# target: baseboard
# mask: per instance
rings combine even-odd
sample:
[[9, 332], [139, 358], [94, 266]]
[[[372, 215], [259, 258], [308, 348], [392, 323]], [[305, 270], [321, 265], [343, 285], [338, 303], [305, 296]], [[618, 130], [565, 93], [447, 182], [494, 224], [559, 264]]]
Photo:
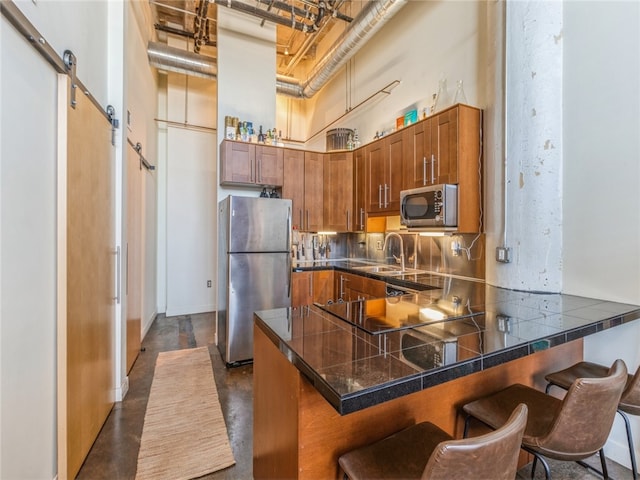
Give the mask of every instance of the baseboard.
[[207, 305], [191, 306], [188, 307], [168, 308], [165, 314], [168, 318], [169, 317], [184, 315], [196, 314], [205, 313], [216, 312], [216, 307], [212, 303]]
[[[615, 428], [609, 437], [604, 447], [605, 455], [606, 457], [627, 468], [631, 469], [631, 464], [630, 459], [629, 448], [626, 437], [626, 433], [623, 425], [617, 432]], [[636, 458], [640, 458], [640, 454], [636, 445], [635, 451]], [[619, 420], [619, 415], [616, 415], [616, 424]]]
[[156, 319], [158, 314], [156, 310], [143, 325], [141, 336], [141, 340], [145, 338], [146, 335]]
[[115, 391], [115, 401], [117, 402], [121, 402], [125, 397], [128, 391], [129, 387], [129, 381], [128, 376], [125, 376], [121, 384]]

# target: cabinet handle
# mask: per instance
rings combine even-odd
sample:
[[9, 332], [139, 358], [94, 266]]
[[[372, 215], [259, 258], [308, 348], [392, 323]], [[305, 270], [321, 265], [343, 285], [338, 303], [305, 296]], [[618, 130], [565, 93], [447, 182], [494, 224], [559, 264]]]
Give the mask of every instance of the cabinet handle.
[[340, 279], [340, 289], [339, 296], [340, 298], [344, 298], [344, 281], [346, 281], [346, 280], [341, 274]]
[[385, 184], [384, 187], [384, 207], [387, 208], [389, 204], [388, 201], [388, 197], [387, 193], [390, 188], [389, 185]]
[[435, 173], [434, 169], [435, 165], [435, 157], [432, 153], [431, 158], [431, 183], [434, 184], [435, 184]]
[[348, 209], [346, 212], [346, 224], [347, 230], [350, 230], [350, 212]]
[[364, 229], [364, 208], [360, 208], [360, 226], [363, 231]]
[[299, 213], [300, 221], [299, 226], [302, 230], [304, 228], [303, 217], [303, 213], [302, 209], [299, 209]]
[[310, 228], [310, 224], [309, 219], [310, 218], [309, 214], [309, 210], [307, 208], [306, 212], [307, 222], [307, 230], [311, 229]]
[[262, 175], [261, 162], [258, 162], [258, 182], [262, 183]]
[[426, 168], [427, 162], [426, 157], [423, 157], [423, 185], [425, 185], [427, 184], [426, 173]]
[[382, 208], [382, 186], [383, 185], [379, 184], [379, 208]]
[[309, 276], [309, 295], [312, 299], [313, 297], [313, 274], [312, 272]]

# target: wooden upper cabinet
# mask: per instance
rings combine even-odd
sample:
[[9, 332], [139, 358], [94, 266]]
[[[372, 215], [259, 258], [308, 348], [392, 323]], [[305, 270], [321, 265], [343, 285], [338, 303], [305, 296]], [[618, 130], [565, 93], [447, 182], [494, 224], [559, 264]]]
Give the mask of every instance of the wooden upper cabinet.
[[404, 151], [404, 189], [420, 187], [435, 184], [437, 180], [436, 177], [435, 164], [432, 160], [432, 139], [431, 126], [434, 120], [430, 117], [408, 128], [409, 129]]
[[348, 232], [354, 230], [353, 174], [353, 152], [335, 152], [324, 155], [324, 211], [323, 216], [324, 220], [324, 230], [340, 232]]
[[300, 230], [307, 231], [316, 231], [323, 230], [323, 186], [324, 154], [313, 152], [304, 152], [304, 159], [305, 168], [304, 181], [305, 188], [304, 191], [304, 227]]
[[262, 185], [279, 187], [283, 185], [283, 149], [274, 146], [260, 145], [256, 145], [255, 164], [255, 171], [256, 184]]
[[366, 159], [365, 148], [359, 148], [354, 153], [354, 165], [353, 186], [354, 208], [353, 231], [365, 231], [366, 227], [366, 169]]
[[220, 178], [221, 184], [255, 184], [255, 145], [247, 143], [224, 140], [220, 147], [220, 159], [221, 169]]
[[437, 184], [458, 184], [458, 118], [459, 108], [465, 107], [454, 107], [437, 115], [433, 118], [432, 129], [432, 162], [436, 162], [432, 167], [437, 173]]
[[227, 140], [223, 140], [220, 147], [220, 163], [221, 167], [220, 184], [243, 185], [255, 185], [275, 187], [280, 187], [283, 183], [283, 150], [277, 147]]
[[368, 213], [376, 213], [384, 211], [384, 192], [383, 192], [385, 181], [384, 174], [386, 158], [386, 145], [389, 138], [384, 138], [365, 147], [366, 164], [366, 209]]
[[398, 215], [400, 210], [400, 192], [403, 188], [403, 165], [404, 145], [410, 132], [407, 130], [402, 130], [389, 136], [389, 141], [388, 148], [389, 154], [385, 165], [386, 169], [385, 175], [387, 184], [386, 201], [385, 211]]
[[366, 148], [367, 202], [367, 212], [376, 214], [381, 213], [387, 213], [398, 214], [400, 206], [400, 192], [403, 187], [403, 166], [405, 131], [400, 131], [375, 142]]
[[405, 189], [438, 184], [460, 184], [460, 171], [463, 170], [465, 176], [471, 175], [476, 182], [478, 177], [472, 170], [478, 170], [478, 162], [480, 138], [480, 111], [476, 108], [463, 105], [457, 105], [418, 123], [413, 127], [409, 148], [405, 149], [404, 170], [405, 180], [404, 185]]
[[292, 199], [292, 226], [300, 230], [303, 228], [305, 208], [304, 202], [305, 190], [305, 162], [303, 150], [288, 149], [284, 149], [283, 156], [284, 170], [282, 192], [282, 198]]

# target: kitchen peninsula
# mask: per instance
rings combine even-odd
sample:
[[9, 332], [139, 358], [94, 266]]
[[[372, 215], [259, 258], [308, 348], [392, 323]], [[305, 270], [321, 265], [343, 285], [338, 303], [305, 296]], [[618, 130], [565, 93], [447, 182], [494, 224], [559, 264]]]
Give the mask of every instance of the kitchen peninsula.
[[[382, 277], [385, 281], [425, 291], [404, 296], [332, 305], [313, 305], [256, 312], [254, 330], [254, 478], [339, 478], [337, 456], [353, 448], [370, 443], [414, 423], [428, 420], [460, 438], [463, 420], [457, 413], [464, 402], [517, 382], [542, 388], [543, 374], [582, 360], [582, 337], [640, 319], [640, 307], [570, 295], [526, 293], [491, 287], [481, 282], [434, 274]], [[442, 348], [440, 361], [429, 365], [415, 360], [430, 351], [430, 344]], [[332, 269], [356, 273], [352, 262], [333, 262]], [[455, 343], [455, 359], [443, 353], [447, 342]]]

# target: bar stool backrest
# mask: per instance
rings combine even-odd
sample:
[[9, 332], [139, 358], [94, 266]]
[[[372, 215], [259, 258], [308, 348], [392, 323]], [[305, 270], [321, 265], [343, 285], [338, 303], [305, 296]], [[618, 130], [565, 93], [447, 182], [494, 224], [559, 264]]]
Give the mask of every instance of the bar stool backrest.
[[537, 438], [535, 442], [542, 452], [546, 450], [554, 453], [556, 457], [566, 454], [566, 459], [571, 459], [573, 455], [580, 454], [584, 458], [600, 450], [604, 445], [610, 432], [622, 393], [627, 380], [627, 368], [622, 360], [616, 360], [610, 369], [608, 377], [598, 378], [578, 378], [570, 387], [549, 432]]
[[520, 404], [513, 412], [505, 425], [498, 429], [487, 434], [471, 438], [441, 442], [436, 448], [430, 457], [422, 476], [423, 480], [445, 479], [449, 480], [458, 479], [482, 478], [498, 480], [512, 480], [516, 477], [518, 459], [523, 433], [526, 426], [528, 410], [526, 404]]
[[633, 415], [640, 415], [640, 365], [636, 371], [631, 381], [627, 385], [622, 395], [620, 402], [620, 406], [622, 410]]

